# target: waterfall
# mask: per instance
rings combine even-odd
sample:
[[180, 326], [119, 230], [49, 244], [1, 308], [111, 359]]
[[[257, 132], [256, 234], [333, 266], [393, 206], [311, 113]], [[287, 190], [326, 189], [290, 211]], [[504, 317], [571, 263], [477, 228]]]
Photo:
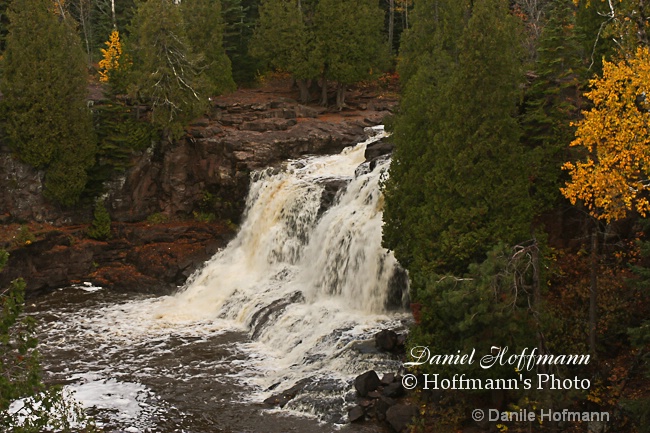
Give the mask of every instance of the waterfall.
[[[380, 185], [388, 174], [389, 157], [365, 163], [365, 146], [386, 136], [382, 128], [371, 128], [371, 138], [336, 155], [303, 158], [252, 174], [243, 222], [235, 238], [191, 276], [186, 285], [172, 296], [104, 303], [102, 291], [97, 292], [96, 304], [85, 307], [65, 304], [53, 314], [50, 306], [45, 314], [63, 318], [49, 322], [47, 341], [53, 356], [67, 358], [71, 352], [79, 355], [62, 372], [57, 363], [50, 367], [64, 380], [75, 382], [78, 395], [123, 384], [128, 389], [144, 389], [140, 382], [158, 389], [168, 389], [168, 380], [207, 390], [225, 389], [217, 383], [241, 383], [247, 391], [237, 394], [237, 402], [258, 402], [301, 384], [304, 388], [284, 408], [317, 415], [321, 419], [337, 412], [338, 418], [324, 418], [331, 422], [344, 422], [344, 409], [353, 398], [352, 379], [369, 368], [381, 372], [395, 372], [401, 364], [395, 356], [377, 353], [371, 337], [382, 328], [404, 328], [408, 315], [403, 307], [407, 301], [407, 278], [392, 254], [381, 246], [383, 196]], [[141, 426], [155, 425], [154, 415], [139, 422]], [[207, 404], [202, 393], [194, 404]], [[183, 395], [176, 403], [185, 401], [187, 391], [177, 391]], [[164, 405], [160, 412], [170, 411]]]
[[[380, 328], [400, 316], [390, 311], [403, 306], [407, 293], [406, 277], [393, 255], [381, 246], [382, 209], [383, 201], [379, 183], [386, 178], [390, 162], [388, 158], [376, 162], [371, 170], [364, 156], [366, 145], [386, 136], [382, 128], [373, 128], [374, 135], [367, 140], [336, 155], [314, 157], [288, 162], [284, 168], [271, 168], [253, 174], [242, 225], [235, 239], [192, 276], [184, 289], [157, 307], [156, 313], [159, 320], [204, 320], [212, 317], [231, 320], [248, 330], [253, 338], [251, 349], [272, 359], [273, 369], [281, 375], [267, 373], [257, 385], [268, 386], [278, 380], [287, 386], [313, 371], [351, 371], [350, 360], [341, 354], [349, 344], [374, 327]], [[327, 210], [322, 210], [333, 193], [335, 197]], [[340, 187], [336, 193], [331, 189]]]

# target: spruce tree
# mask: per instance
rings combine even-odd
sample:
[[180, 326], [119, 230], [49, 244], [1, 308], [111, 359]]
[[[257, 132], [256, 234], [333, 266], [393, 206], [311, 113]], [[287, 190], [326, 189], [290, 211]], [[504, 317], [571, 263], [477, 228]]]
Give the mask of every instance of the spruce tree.
[[223, 37], [224, 25], [221, 13], [221, 0], [184, 0], [181, 4], [188, 42], [195, 52], [203, 56], [203, 61], [199, 64], [208, 83], [206, 90], [209, 96], [216, 96], [234, 90], [236, 86], [232, 78], [231, 63], [223, 47]]
[[86, 170], [94, 163], [95, 145], [91, 115], [86, 103], [87, 95], [87, 76], [85, 68], [85, 55], [71, 22], [57, 14], [48, 0], [13, 0], [9, 10], [10, 22], [3, 62], [3, 73], [0, 89], [5, 97], [2, 103], [6, 131], [11, 147], [22, 160], [36, 168], [45, 170], [45, 193], [57, 202], [67, 206], [75, 204], [86, 183]]
[[385, 12], [379, 7], [377, 0], [358, 0], [353, 2], [348, 0], [320, 0], [316, 8], [315, 23], [318, 55], [324, 67], [323, 80], [334, 80], [337, 84], [337, 108], [343, 108], [345, 93], [345, 86], [361, 81], [370, 77], [373, 69], [381, 69], [388, 51], [383, 40], [382, 32]]
[[266, 0], [261, 3], [259, 10], [260, 16], [258, 26], [251, 40], [250, 49], [251, 54], [260, 59], [273, 68], [290, 72], [297, 81], [301, 93], [300, 98], [302, 102], [308, 102], [310, 98], [307, 84], [307, 80], [317, 77], [321, 68], [321, 60], [315, 50], [313, 26], [307, 26], [305, 22], [309, 10], [296, 0]]
[[161, 129], [165, 139], [171, 139], [181, 133], [184, 123], [201, 114], [207, 105], [206, 82], [201, 73], [200, 65], [202, 58], [193, 52], [188, 41], [179, 5], [170, 0], [155, 0], [141, 3], [135, 16], [131, 33], [134, 41], [133, 52], [133, 89], [152, 109], [151, 122]]
[[540, 36], [534, 80], [527, 92], [522, 121], [525, 143], [534, 153], [529, 172], [534, 181], [534, 194], [537, 206], [540, 211], [555, 205], [560, 197], [559, 189], [567, 179], [562, 174], [561, 166], [566, 159], [568, 144], [574, 139], [575, 129], [571, 124], [580, 118], [580, 106], [583, 105], [582, 90], [585, 84], [586, 70], [586, 55], [576, 33], [576, 9], [571, 0], [553, 0], [548, 11], [548, 19]]
[[398, 260], [414, 271], [463, 274], [470, 263], [483, 261], [489, 248], [501, 242], [512, 244], [528, 238], [531, 213], [526, 174], [526, 157], [519, 142], [520, 130], [516, 118], [522, 75], [517, 21], [509, 12], [507, 2], [500, 0], [484, 0], [464, 3], [453, 1], [434, 0], [418, 3], [413, 31], [404, 42], [406, 51], [407, 79], [401, 114], [396, 118], [395, 133], [396, 150], [387, 190], [384, 237], [386, 245], [396, 253]]

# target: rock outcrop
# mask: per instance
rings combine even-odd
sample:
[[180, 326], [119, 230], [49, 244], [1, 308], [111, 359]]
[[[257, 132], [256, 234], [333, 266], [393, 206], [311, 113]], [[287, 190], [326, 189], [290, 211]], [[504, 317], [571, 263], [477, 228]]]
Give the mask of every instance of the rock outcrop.
[[[337, 152], [364, 139], [364, 127], [381, 124], [397, 102], [360, 95], [350, 97], [349, 108], [341, 112], [329, 112], [321, 107], [301, 105], [294, 100], [259, 90], [241, 90], [233, 94], [215, 100], [208, 116], [192, 123], [182, 138], [173, 143], [157, 143], [142, 153], [133, 155], [129, 169], [106, 184], [106, 206], [113, 222], [113, 239], [107, 242], [90, 241], [84, 233], [92, 218], [92, 208], [67, 210], [49, 202], [43, 195], [44, 174], [20, 162], [5, 145], [0, 144], [0, 223], [7, 232], [21, 223], [51, 227], [40, 233], [35, 242], [25, 246], [0, 233], [0, 248], [11, 250], [10, 265], [0, 275], [0, 287], [4, 287], [13, 277], [22, 276], [27, 280], [29, 294], [82, 281], [90, 281], [108, 287], [161, 293], [182, 284], [192, 271], [210, 257], [233, 236], [232, 223], [239, 221], [244, 208], [251, 172], [310, 154], [328, 154]], [[342, 185], [332, 181], [323, 196], [323, 209], [329, 205]], [[209, 224], [201, 222], [201, 211], [209, 215], [204, 220], [227, 222]], [[148, 224], [146, 220], [175, 221], [170, 224]]]
[[172, 218], [190, 215], [206, 194], [219, 199], [213, 204], [217, 217], [237, 221], [242, 211], [250, 177], [250, 172], [309, 154], [335, 153], [366, 138], [362, 128], [379, 123], [388, 112], [371, 112], [366, 116], [347, 119], [341, 115], [334, 123], [326, 114], [319, 119], [317, 110], [286, 99], [265, 103], [231, 104], [217, 103], [210, 118], [199, 119], [188, 128], [187, 135], [177, 142], [150, 151], [138, 159], [119, 184], [111, 189], [108, 200], [111, 216], [118, 221], [139, 221], [154, 213], [160, 212]]
[[[110, 289], [162, 294], [168, 293], [184, 283], [191, 273], [198, 268], [219, 249], [224, 247], [233, 234], [232, 229], [218, 223], [174, 223], [151, 225], [146, 223], [132, 224], [113, 223], [112, 239], [105, 241], [89, 240], [84, 233], [85, 227], [46, 228], [41, 232], [35, 231], [35, 239], [18, 248], [9, 248], [11, 252], [8, 265], [0, 275], [0, 287], [6, 287], [11, 280], [20, 277], [25, 279], [29, 296], [67, 285], [89, 281]], [[10, 231], [17, 231], [16, 225], [11, 225]]]

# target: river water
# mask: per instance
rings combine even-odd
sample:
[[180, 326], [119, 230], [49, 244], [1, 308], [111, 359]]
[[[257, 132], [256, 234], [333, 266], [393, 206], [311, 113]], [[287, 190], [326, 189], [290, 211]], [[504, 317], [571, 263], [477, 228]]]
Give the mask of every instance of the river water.
[[[365, 145], [383, 136], [383, 131], [375, 127], [372, 138], [337, 155], [307, 158], [289, 162], [284, 166], [253, 174], [246, 212], [237, 237], [203, 266], [175, 295], [159, 297], [114, 293], [88, 284], [59, 290], [36, 300], [28, 309], [41, 321], [40, 345], [48, 381], [64, 384], [106, 431], [147, 432], [281, 432], [382, 431], [378, 425], [347, 425], [347, 409], [355, 404], [353, 377], [371, 368], [380, 373], [395, 372], [401, 367], [397, 358], [375, 351], [372, 336], [381, 329], [404, 329], [409, 318], [404, 309], [407, 293], [405, 277], [392, 254], [381, 247], [382, 205], [380, 182], [386, 178], [390, 160], [364, 165]], [[283, 409], [267, 409], [263, 400], [299, 384], [305, 385]]]

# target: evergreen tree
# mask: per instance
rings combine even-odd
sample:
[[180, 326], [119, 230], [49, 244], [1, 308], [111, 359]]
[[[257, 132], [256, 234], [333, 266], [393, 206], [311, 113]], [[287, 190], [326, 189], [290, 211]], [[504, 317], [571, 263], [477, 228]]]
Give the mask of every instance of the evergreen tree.
[[7, 14], [9, 2], [9, 0], [0, 0], [0, 56], [5, 48], [5, 42], [8, 30], [7, 29], [9, 21]]
[[559, 189], [566, 179], [562, 174], [561, 167], [567, 157], [568, 144], [573, 140], [575, 129], [571, 124], [580, 118], [580, 107], [582, 103], [582, 89], [585, 84], [586, 70], [585, 64], [586, 55], [576, 33], [576, 10], [572, 0], [553, 0], [548, 11], [548, 19], [540, 37], [535, 68], [535, 77], [526, 96], [525, 110], [522, 120], [525, 144], [534, 152], [529, 172], [534, 182], [534, 194], [540, 210], [556, 204], [561, 197]]
[[353, 2], [348, 0], [320, 0], [317, 7], [315, 19], [317, 46], [318, 54], [324, 67], [323, 80], [332, 80], [337, 82], [337, 108], [343, 108], [345, 92], [345, 86], [369, 78], [373, 70], [381, 68], [385, 60], [388, 50], [383, 42], [382, 32], [384, 20], [384, 11], [380, 8], [377, 0], [358, 0]]
[[[384, 243], [410, 273], [412, 302], [421, 305], [419, 323], [408, 336], [411, 347], [427, 346], [432, 353], [469, 353], [473, 348], [479, 353], [489, 353], [491, 346], [530, 347], [536, 345], [534, 329], [542, 328], [541, 304], [537, 304], [539, 288], [537, 243], [522, 245], [531, 235], [532, 205], [528, 195], [527, 156], [521, 143], [517, 114], [523, 77], [519, 19], [511, 14], [507, 0], [422, 0], [417, 2], [412, 17], [413, 27], [404, 38], [400, 74], [405, 78], [403, 99], [394, 126], [395, 149], [385, 192]], [[472, 369], [467, 373], [479, 378], [514, 378], [517, 374], [510, 368]], [[422, 365], [420, 371], [434, 373], [432, 366]]]
[[384, 240], [388, 248], [395, 250], [398, 260], [413, 272], [464, 273], [470, 263], [483, 261], [488, 250], [499, 242], [513, 244], [529, 237], [531, 206], [527, 191], [528, 183], [525, 173], [526, 157], [519, 142], [520, 130], [515, 117], [522, 78], [517, 20], [509, 13], [507, 1], [498, 0], [466, 2], [429, 0], [417, 4], [413, 30], [404, 41], [407, 82], [400, 115], [396, 118], [395, 133], [396, 150], [386, 192]]
[[0, 89], [4, 95], [2, 106], [6, 120], [5, 127], [11, 146], [23, 161], [46, 172], [45, 191], [49, 197], [66, 206], [74, 205], [86, 183], [86, 170], [93, 164], [95, 149], [91, 115], [86, 105], [87, 84], [85, 55], [78, 37], [69, 20], [54, 13], [49, 0], [13, 0], [9, 12], [10, 22], [3, 62], [3, 74]]
[[223, 48], [223, 36], [224, 26], [221, 11], [221, 0], [185, 0], [181, 4], [187, 37], [191, 47], [198, 53], [202, 54], [203, 58], [201, 68], [205, 77], [209, 84], [206, 90], [211, 97], [234, 90], [236, 86], [232, 78], [231, 63]]
[[111, 234], [111, 219], [106, 207], [103, 199], [99, 199], [95, 201], [94, 218], [90, 228], [88, 230], [88, 236], [93, 239], [100, 240], [105, 240], [110, 238]]
[[254, 27], [258, 17], [258, 6], [261, 0], [222, 0], [222, 13], [224, 24], [223, 44], [226, 52], [232, 63], [233, 77], [236, 83], [241, 84], [250, 84], [254, 81], [261, 66], [258, 60], [249, 54], [249, 43], [254, 31]]
[[207, 105], [206, 84], [200, 69], [201, 58], [192, 51], [188, 42], [180, 8], [170, 0], [155, 0], [141, 3], [134, 19], [134, 27], [131, 33], [134, 41], [133, 52], [133, 90], [152, 107], [152, 123], [162, 129], [165, 140], [181, 133], [184, 122], [201, 114]]
[[310, 98], [307, 84], [307, 80], [317, 77], [321, 69], [319, 55], [315, 51], [313, 29], [305, 24], [306, 10], [297, 0], [265, 0], [260, 6], [260, 19], [254, 35], [251, 40], [250, 51], [252, 55], [261, 59], [272, 67], [292, 73], [298, 84], [301, 94], [300, 98], [302, 102], [308, 102]]

